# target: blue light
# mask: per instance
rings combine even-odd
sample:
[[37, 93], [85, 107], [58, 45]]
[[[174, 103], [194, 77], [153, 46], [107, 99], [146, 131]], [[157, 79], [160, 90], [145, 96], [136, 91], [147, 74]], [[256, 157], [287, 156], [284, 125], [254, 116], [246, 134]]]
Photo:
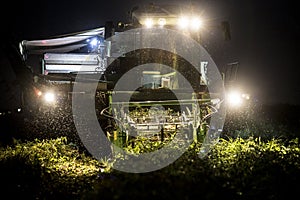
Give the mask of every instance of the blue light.
[[90, 45], [93, 47], [97, 45], [99, 41], [98, 40], [97, 38], [93, 38], [90, 42]]

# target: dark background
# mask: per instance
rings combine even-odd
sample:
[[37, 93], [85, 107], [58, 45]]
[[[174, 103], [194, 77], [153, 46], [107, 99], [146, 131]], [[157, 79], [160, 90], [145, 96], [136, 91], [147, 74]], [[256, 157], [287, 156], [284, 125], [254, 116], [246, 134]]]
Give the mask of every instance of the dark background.
[[[1, 13], [2, 34], [6, 32], [13, 33], [13, 38], [18, 41], [25, 40], [45, 39], [59, 35], [96, 28], [104, 25], [107, 20], [120, 21], [127, 21], [127, 12], [133, 7], [141, 3], [159, 3], [163, 2], [172, 3], [193, 4], [199, 7], [199, 12], [203, 17], [207, 26], [202, 32], [203, 44], [221, 70], [223, 70], [227, 63], [239, 61], [238, 84], [252, 95], [258, 101], [269, 104], [281, 103], [300, 104], [300, 85], [298, 57], [300, 40], [300, 29], [298, 9], [295, 1], [265, 0], [210, 0], [188, 1], [167, 1], [115, 0], [105, 1], [101, 0], [83, 1], [66, 1], [50, 0], [48, 1], [16, 1], [2, 2]], [[220, 30], [212, 27], [224, 20], [228, 20], [230, 24], [232, 40], [224, 42]], [[8, 39], [2, 37], [2, 41]]]

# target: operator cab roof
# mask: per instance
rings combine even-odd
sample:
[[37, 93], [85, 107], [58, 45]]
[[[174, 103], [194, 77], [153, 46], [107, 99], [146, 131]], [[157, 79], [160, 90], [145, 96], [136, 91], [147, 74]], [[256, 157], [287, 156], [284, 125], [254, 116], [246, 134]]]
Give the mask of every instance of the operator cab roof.
[[70, 34], [47, 39], [39, 40], [23, 40], [20, 44], [20, 50], [21, 54], [43, 54], [49, 52], [63, 53], [68, 52], [74, 51], [74, 50], [82, 48], [88, 45], [88, 40], [96, 37], [101, 39], [102, 38], [103, 40], [104, 36], [105, 28], [103, 27], [85, 31], [78, 33], [74, 33]]

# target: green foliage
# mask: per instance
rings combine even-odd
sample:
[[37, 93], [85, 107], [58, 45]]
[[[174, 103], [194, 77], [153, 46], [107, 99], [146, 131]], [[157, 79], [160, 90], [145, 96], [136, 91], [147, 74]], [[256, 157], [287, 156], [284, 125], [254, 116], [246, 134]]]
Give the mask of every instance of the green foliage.
[[242, 195], [250, 196], [259, 194], [264, 196], [267, 199], [277, 198], [280, 196], [289, 195], [289, 193], [294, 193], [293, 188], [299, 185], [297, 178], [300, 176], [300, 164], [299, 159], [300, 155], [299, 142], [297, 138], [292, 140], [272, 139], [264, 141], [259, 138], [250, 138], [252, 137], [246, 139], [240, 138], [224, 140], [226, 139], [221, 139], [219, 143], [215, 145], [210, 154], [206, 159], [211, 168], [215, 178], [223, 180], [224, 187], [231, 190], [234, 190], [237, 194]]
[[145, 137], [139, 137], [135, 138], [131, 141], [127, 142], [130, 143], [124, 147], [124, 150], [130, 153], [137, 154], [145, 153], [150, 152], [152, 152], [159, 149], [164, 146], [164, 144], [167, 142], [163, 142], [159, 140], [153, 141], [149, 141], [149, 139]]
[[77, 195], [86, 190], [91, 189], [93, 182], [99, 174], [109, 172], [111, 168], [110, 162], [104, 159], [101, 163], [89, 155], [79, 151], [76, 145], [71, 143], [68, 143], [66, 137], [57, 138], [57, 139], [39, 140], [37, 139], [33, 141], [23, 142], [16, 139], [13, 145], [1, 149], [0, 160], [1, 166], [4, 166], [5, 171], [0, 171], [3, 173], [14, 174], [16, 169], [17, 168], [7, 168], [6, 166], [14, 165], [14, 163], [21, 166], [32, 166], [33, 172], [29, 169], [27, 172], [26, 167], [23, 174], [37, 172], [39, 181], [42, 184], [40, 189], [42, 194], [37, 195], [51, 194], [54, 190], [57, 195]]
[[[287, 198], [291, 195], [295, 195], [300, 185], [299, 181], [300, 175], [300, 144], [297, 138], [289, 140], [277, 139], [264, 140], [258, 137], [222, 139], [212, 147], [208, 155], [200, 160], [198, 155], [202, 143], [193, 143], [181, 157], [168, 166], [160, 170], [143, 174], [133, 174], [117, 171], [112, 168], [114, 162], [109, 159], [103, 159], [100, 163], [88, 154], [79, 151], [77, 146], [67, 142], [65, 137], [55, 139], [47, 140], [38, 140], [27, 142], [15, 141], [14, 145], [0, 148], [1, 179], [4, 184], [4, 191], [10, 195], [19, 193], [22, 197], [37, 198], [64, 198], [87, 199], [117, 199], [130, 198], [189, 199], [196, 196], [205, 199], [218, 199], [222, 198], [241, 199], [276, 199]], [[151, 146], [146, 140], [136, 141], [137, 149], [126, 149], [136, 154], [154, 151], [164, 143], [157, 141]], [[180, 143], [173, 148], [180, 149]]]
[[231, 139], [221, 139], [220, 142], [214, 145], [208, 155], [201, 160], [198, 155], [201, 147], [201, 143], [193, 143], [188, 150], [177, 161], [162, 169], [154, 172], [143, 174], [131, 174], [119, 172], [113, 170], [110, 176], [97, 183], [93, 192], [88, 195], [88, 197], [97, 198], [134, 198], [187, 199], [197, 197], [197, 199], [221, 199], [225, 198], [238, 199], [279, 199], [288, 198], [296, 193], [299, 186], [298, 180], [300, 177], [300, 161], [299, 163], [300, 150], [299, 139], [288, 140], [278, 139], [264, 140], [252, 137], [245, 139], [241, 138]]
[[[160, 136], [147, 137], [143, 137], [141, 136], [135, 137], [128, 141], [126, 145], [124, 145], [123, 149], [129, 153], [135, 154], [139, 154], [153, 152], [160, 149], [172, 141], [173, 141], [176, 134], [177, 133], [173, 133], [169, 135], [169, 137], [164, 139], [164, 141], [161, 141]], [[173, 146], [174, 150], [176, 147], [177, 146]]]

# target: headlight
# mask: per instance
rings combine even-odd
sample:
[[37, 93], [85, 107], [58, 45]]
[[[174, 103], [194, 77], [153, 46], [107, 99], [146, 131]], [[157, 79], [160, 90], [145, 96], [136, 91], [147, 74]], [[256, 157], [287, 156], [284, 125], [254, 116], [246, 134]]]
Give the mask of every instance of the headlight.
[[183, 16], [179, 18], [177, 22], [178, 27], [182, 29], [188, 29], [197, 31], [198, 30], [202, 27], [203, 23], [201, 19], [199, 17], [195, 16], [191, 17], [192, 16]]
[[145, 25], [147, 28], [151, 28], [153, 25], [153, 20], [151, 18], [147, 18], [145, 21]]
[[228, 92], [227, 98], [227, 102], [230, 106], [237, 107], [241, 106], [243, 102], [243, 100], [242, 95], [237, 91], [233, 91], [229, 93]]
[[194, 17], [191, 21], [190, 28], [196, 31], [200, 29], [202, 26], [202, 20], [201, 22], [200, 18]]
[[94, 38], [90, 41], [89, 42], [92, 47], [95, 47], [98, 43], [98, 39], [97, 38]]
[[55, 94], [52, 92], [48, 92], [44, 94], [44, 100], [49, 103], [53, 103], [55, 100]]
[[166, 25], [166, 19], [164, 18], [159, 18], [158, 21], [158, 25], [162, 27]]
[[227, 95], [227, 104], [232, 107], [239, 107], [246, 102], [250, 100], [250, 95], [246, 93], [242, 93], [238, 91], [230, 91]]
[[186, 28], [189, 26], [189, 21], [188, 17], [180, 17], [178, 20], [178, 24], [179, 28], [185, 29]]
[[248, 100], [250, 99], [250, 95], [245, 93], [243, 95], [242, 93], [242, 98], [246, 99], [247, 100]]

